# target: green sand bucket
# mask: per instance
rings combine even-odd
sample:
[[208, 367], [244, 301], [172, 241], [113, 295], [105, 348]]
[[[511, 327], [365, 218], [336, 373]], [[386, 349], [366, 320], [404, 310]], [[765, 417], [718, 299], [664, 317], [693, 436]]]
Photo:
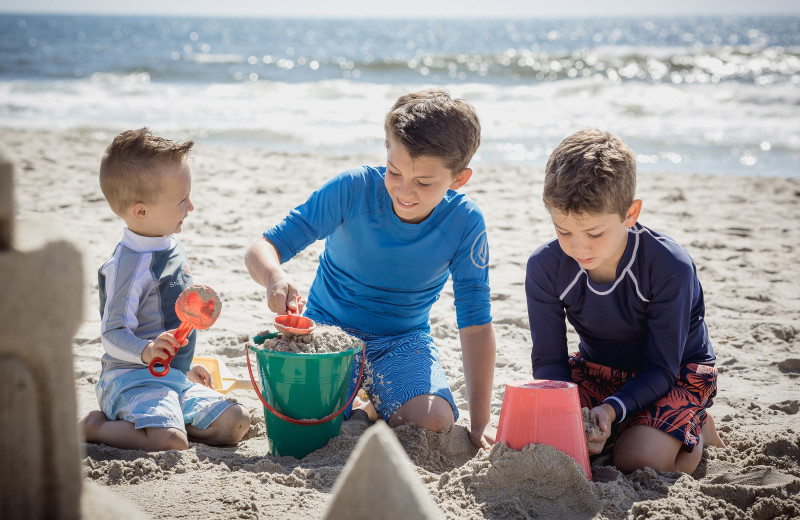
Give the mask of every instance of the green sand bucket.
[[[279, 334], [267, 332], [256, 336], [246, 346], [248, 368], [252, 384], [264, 407], [270, 456], [290, 456], [300, 459], [327, 444], [329, 440], [339, 435], [342, 422], [342, 414], [351, 403], [359, 389], [364, 366], [364, 342], [353, 337], [353, 348], [342, 352], [311, 354], [278, 352], [258, 347], [266, 340], [275, 337]], [[354, 357], [359, 350], [363, 350], [359, 379], [351, 396], [347, 396]], [[251, 349], [256, 354], [262, 390], [253, 379], [249, 353]]]

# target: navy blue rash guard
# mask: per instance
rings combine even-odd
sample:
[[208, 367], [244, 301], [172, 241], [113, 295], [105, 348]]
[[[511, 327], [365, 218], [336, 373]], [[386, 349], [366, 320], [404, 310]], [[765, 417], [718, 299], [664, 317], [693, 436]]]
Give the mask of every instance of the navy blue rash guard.
[[637, 223], [629, 230], [626, 248], [618, 265], [615, 280], [607, 284], [595, 284], [575, 260], [566, 255], [555, 240], [541, 246], [530, 257], [527, 264], [526, 291], [532, 340], [532, 365], [534, 378], [571, 381], [565, 317], [580, 337], [579, 352], [590, 362], [637, 373], [631, 380], [605, 401], [615, 408], [617, 421], [630, 417], [668, 393], [675, 383], [681, 366], [691, 363], [714, 364], [715, 357], [704, 319], [705, 310], [702, 290], [693, 260], [685, 250], [670, 238]]

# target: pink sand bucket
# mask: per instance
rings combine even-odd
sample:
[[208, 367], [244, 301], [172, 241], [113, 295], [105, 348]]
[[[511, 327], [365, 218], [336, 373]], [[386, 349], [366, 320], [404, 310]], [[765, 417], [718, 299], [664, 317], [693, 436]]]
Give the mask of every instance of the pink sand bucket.
[[577, 386], [573, 383], [547, 380], [518, 380], [507, 383], [501, 410], [496, 439], [497, 442], [505, 442], [509, 447], [518, 450], [531, 443], [548, 444], [572, 457], [584, 470], [590, 481], [592, 477]]

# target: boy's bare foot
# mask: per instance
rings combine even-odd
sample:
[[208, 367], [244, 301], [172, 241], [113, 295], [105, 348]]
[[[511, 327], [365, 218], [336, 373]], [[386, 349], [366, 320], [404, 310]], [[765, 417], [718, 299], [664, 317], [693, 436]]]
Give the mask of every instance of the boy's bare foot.
[[367, 416], [370, 422], [375, 422], [378, 418], [376, 410], [373, 405], [370, 399], [362, 399], [361, 395], [360, 395], [353, 399], [352, 410], [355, 411], [360, 410], [364, 412]]
[[82, 427], [86, 443], [87, 442], [95, 442], [97, 439], [96, 434], [100, 427], [109, 421], [105, 414], [99, 410], [93, 410], [86, 415], [79, 423]]
[[715, 423], [711, 415], [707, 413], [707, 417], [701, 432], [705, 446], [712, 446], [721, 448], [725, 448], [726, 445], [720, 436], [716, 428]]

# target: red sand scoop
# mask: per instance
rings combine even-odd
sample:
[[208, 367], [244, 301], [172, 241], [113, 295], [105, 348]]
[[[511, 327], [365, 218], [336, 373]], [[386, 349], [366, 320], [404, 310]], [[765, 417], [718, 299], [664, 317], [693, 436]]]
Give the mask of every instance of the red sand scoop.
[[[206, 329], [212, 326], [220, 314], [222, 303], [215, 291], [206, 285], [194, 285], [182, 291], [175, 305], [175, 311], [181, 322], [174, 335], [178, 343], [182, 343], [193, 329]], [[155, 358], [150, 362], [149, 367], [151, 374], [157, 377], [164, 377], [170, 370], [169, 364], [175, 355], [165, 359]], [[163, 365], [164, 369], [160, 372], [155, 369], [156, 365]]]
[[[315, 327], [314, 321], [309, 318], [299, 315], [296, 310], [294, 311], [287, 307], [287, 315], [280, 315], [275, 318], [273, 323], [277, 331], [286, 334], [303, 335], [311, 333]], [[301, 300], [299, 293], [296, 300], [298, 308]]]

